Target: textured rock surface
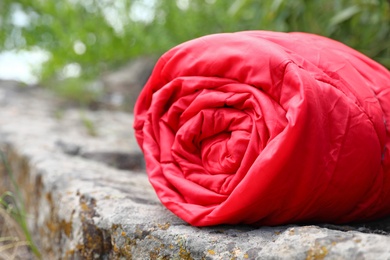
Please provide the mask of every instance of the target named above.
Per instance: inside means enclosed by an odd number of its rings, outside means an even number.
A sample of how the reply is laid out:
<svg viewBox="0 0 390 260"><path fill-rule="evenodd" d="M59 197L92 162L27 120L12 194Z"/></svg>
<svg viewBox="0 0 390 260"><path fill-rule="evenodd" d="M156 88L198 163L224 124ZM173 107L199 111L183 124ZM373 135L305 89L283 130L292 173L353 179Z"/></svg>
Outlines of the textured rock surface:
<svg viewBox="0 0 390 260"><path fill-rule="evenodd" d="M223 226L199 228L189 226L162 207L151 188L143 169L143 160L132 134L132 115L123 113L99 111L94 112L71 109L61 110L55 106L54 98L38 89L19 89L0 82L0 148L6 154L16 180L21 189L30 218L29 225L45 259L237 259L390 259L390 221L386 221L350 226L318 225L251 228L247 226ZM12 188L4 168L0 166L0 193Z"/></svg>

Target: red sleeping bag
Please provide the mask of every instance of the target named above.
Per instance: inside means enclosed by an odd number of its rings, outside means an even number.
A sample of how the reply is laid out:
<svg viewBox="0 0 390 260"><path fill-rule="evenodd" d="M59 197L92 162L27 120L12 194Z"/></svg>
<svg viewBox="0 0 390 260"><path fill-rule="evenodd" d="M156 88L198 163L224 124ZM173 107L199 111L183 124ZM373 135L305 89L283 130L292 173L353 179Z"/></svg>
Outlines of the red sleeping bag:
<svg viewBox="0 0 390 260"><path fill-rule="evenodd" d="M138 142L144 153L149 179L161 201L167 208L191 225L200 226L243 223L257 225L274 225L303 222L322 222L341 223L379 218L390 214L390 74L388 70L360 53L338 42L319 36L303 33L282 33L262 31L248 31L206 36L182 44L165 53L158 61L136 104L134 126Z"/></svg>

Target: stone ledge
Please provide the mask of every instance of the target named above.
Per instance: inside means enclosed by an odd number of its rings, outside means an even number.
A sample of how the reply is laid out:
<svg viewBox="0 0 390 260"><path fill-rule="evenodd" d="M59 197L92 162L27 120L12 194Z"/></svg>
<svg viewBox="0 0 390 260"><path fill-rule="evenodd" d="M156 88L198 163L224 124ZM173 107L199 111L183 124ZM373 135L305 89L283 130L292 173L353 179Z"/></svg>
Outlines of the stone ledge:
<svg viewBox="0 0 390 260"><path fill-rule="evenodd" d="M390 229L390 221L354 226L340 226L330 225L288 226L253 228L246 226L222 226L202 228L191 227L162 207L151 186L143 169L142 157L134 139L132 131L132 115L118 112L98 111L94 112L71 109L62 110L60 118L53 97L38 89L23 89L6 87L0 83L0 148L6 155L23 196L30 216L29 225L45 259L336 259L390 259L390 238L387 234ZM4 168L0 166L0 193L10 189L11 185ZM92 136L84 123L87 119L96 129ZM370 233L378 227L383 235Z"/></svg>

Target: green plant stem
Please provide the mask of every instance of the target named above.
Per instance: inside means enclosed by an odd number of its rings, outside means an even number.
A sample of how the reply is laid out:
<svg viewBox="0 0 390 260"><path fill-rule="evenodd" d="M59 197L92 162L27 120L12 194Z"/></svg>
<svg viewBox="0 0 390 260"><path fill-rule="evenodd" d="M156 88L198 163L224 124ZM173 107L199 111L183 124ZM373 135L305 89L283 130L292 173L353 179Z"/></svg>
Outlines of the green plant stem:
<svg viewBox="0 0 390 260"><path fill-rule="evenodd" d="M32 237L31 232L29 231L26 219L26 212L23 199L18 185L14 177L14 175L6 157L6 156L2 150L0 150L0 154L1 160L8 175L8 176L12 183L16 194L15 208L13 211L13 216L17 222L20 226L32 251L37 258L41 260L41 255L38 248L35 244ZM13 194L9 192L6 192L5 195L14 198ZM3 197L4 199L4 194L1 198L2 204L4 204Z"/></svg>

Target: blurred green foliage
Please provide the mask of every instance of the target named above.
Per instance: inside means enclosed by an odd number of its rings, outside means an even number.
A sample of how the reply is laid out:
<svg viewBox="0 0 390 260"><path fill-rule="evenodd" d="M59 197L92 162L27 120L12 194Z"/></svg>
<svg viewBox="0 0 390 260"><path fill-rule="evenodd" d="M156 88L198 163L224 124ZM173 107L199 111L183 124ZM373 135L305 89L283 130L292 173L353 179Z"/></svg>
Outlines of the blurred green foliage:
<svg viewBox="0 0 390 260"><path fill-rule="evenodd" d="M50 53L50 57L44 65L40 77L44 80L61 78L67 65L76 66L83 78L91 79L106 71L129 61L132 57L140 55L159 55L170 48L184 41L207 34L245 30L301 31L315 33L336 39L362 52L390 68L390 3L385 0L297 0L291 1L283 0L135 0L3 0L0 3L0 50L40 48Z"/></svg>

